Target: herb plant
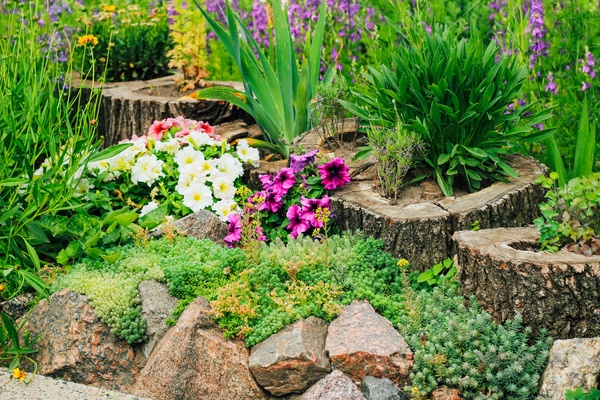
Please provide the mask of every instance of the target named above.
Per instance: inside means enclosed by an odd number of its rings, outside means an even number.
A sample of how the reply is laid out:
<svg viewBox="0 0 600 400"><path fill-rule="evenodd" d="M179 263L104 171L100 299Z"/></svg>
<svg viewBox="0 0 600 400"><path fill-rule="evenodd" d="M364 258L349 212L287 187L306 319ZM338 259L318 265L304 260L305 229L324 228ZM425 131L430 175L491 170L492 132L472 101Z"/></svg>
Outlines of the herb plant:
<svg viewBox="0 0 600 400"><path fill-rule="evenodd" d="M505 176L516 176L515 172L504 160L504 155L510 152L506 147L513 141L537 141L548 137L554 130L535 131L531 126L550 118L550 109L527 115L532 111L530 106L521 107L508 113L506 107L515 100L526 77L526 70L518 65L515 58L500 54L498 45L492 42L486 47L475 31L469 40L458 40L452 29L438 27L431 35L422 29L415 29L408 34L411 39L406 46L399 46L394 50L392 64L369 69L365 84L355 90L356 103L342 102L351 112L373 125L393 129L399 121L420 136L427 147L423 157L433 171L443 194L452 196L456 178L460 178L471 191L479 189L485 181L506 180Z"/></svg>
<svg viewBox="0 0 600 400"><path fill-rule="evenodd" d="M547 178L541 176L535 181L550 190L546 194L547 201L540 205L542 216L533 221L540 233L540 241L543 250L556 251L564 247L569 251L587 256L600 255L600 173L596 173L587 177L575 178L569 181L565 186L557 187L556 182L559 178L558 173L554 172Z"/></svg>
<svg viewBox="0 0 600 400"><path fill-rule="evenodd" d="M37 372L37 363L29 356L38 351L33 348L39 337L32 338L28 332L21 332L26 321L21 322L21 324L17 324L12 317L4 313L0 313L0 366L4 366L13 372L13 378L30 383ZM19 368L22 361L27 361L34 366L34 370L28 379L27 374Z"/></svg>

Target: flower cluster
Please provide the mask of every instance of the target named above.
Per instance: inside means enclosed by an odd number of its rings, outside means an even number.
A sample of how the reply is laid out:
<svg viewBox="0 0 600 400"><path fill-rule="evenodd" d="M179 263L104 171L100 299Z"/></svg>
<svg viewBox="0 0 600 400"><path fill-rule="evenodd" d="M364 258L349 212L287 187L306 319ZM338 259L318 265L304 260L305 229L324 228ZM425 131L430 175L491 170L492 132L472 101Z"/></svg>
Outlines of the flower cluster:
<svg viewBox="0 0 600 400"><path fill-rule="evenodd" d="M585 58L579 60L582 66L582 71L586 76L590 78L590 80L596 78L596 70L595 68L596 64L596 60L593 54L586 47ZM590 83L582 80L582 92L588 89L593 85Z"/></svg>
<svg viewBox="0 0 600 400"><path fill-rule="evenodd" d="M529 52L530 52L529 66L530 70L534 68L536 61L541 56L546 57L548 56L549 42L545 38L547 32L544 23L543 4L542 0L530 0L529 19L527 31L531 35Z"/></svg>
<svg viewBox="0 0 600 400"><path fill-rule="evenodd" d="M104 160L91 163L88 167L92 172L89 180L95 179L95 185L102 189L118 188L121 201L136 205L144 215L157 209L161 203L166 204L170 212L182 215L204 209L211 208L224 222L232 210L238 208L234 198L240 184L239 179L243 174L243 163L248 163L254 166L259 166L259 154L257 149L250 147L246 140L240 140L234 148L216 134L213 127L205 123L177 117L154 122L145 135L124 141L132 145L115 156ZM88 188L94 186L86 179ZM119 183L133 184L131 188Z"/></svg>
<svg viewBox="0 0 600 400"><path fill-rule="evenodd" d="M248 205L241 212L247 217L249 213L256 213L266 236L272 239L277 237L286 238L289 233L295 239L301 234L306 234L324 227L330 216L330 198L325 192L344 187L350 180L349 169L341 158L335 158L317 165L316 160L318 149L302 155L290 155L290 166L272 175L258 175L262 185L261 190L248 197ZM225 240L228 244L232 245L243 239L243 227L242 218L238 215L229 215L229 233Z"/></svg>

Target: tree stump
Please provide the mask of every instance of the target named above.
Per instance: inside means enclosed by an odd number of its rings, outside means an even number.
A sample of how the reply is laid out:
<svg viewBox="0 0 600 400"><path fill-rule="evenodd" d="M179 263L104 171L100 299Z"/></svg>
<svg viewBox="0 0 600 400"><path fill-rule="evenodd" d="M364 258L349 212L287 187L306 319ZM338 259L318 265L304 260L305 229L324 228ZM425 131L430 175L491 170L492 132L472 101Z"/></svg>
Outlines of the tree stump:
<svg viewBox="0 0 600 400"><path fill-rule="evenodd" d="M455 233L453 237L457 244L458 279L461 283L461 289L464 295L475 295L483 307L500 323L518 314L522 316L524 322L536 332L545 327L554 338L565 339L579 337L595 337L600 335L600 256L587 257L562 250L556 253L536 251L539 235L536 229L532 227L505 229L491 229L476 231L463 231Z"/></svg>
<svg viewBox="0 0 600 400"><path fill-rule="evenodd" d="M423 182L419 185L405 190L402 197L394 203L378 194L373 188L373 183L369 181L354 181L332 195L332 211L335 216L335 222L343 230L361 230L366 234L383 239L386 250L391 252L394 256L408 259L414 268L422 271L448 257L452 257L456 250L451 240L453 232L463 229L470 229L472 225L477 222L480 228L513 227L529 225L539 214L538 204L544 199L545 189L533 183L537 177L547 171L546 167L531 158L518 155L508 157L508 161L520 176L506 183L498 182L478 192L464 195L460 197L443 197L435 192L440 190L433 182Z"/></svg>
<svg viewBox="0 0 600 400"><path fill-rule="evenodd" d="M104 85L101 104L99 114L97 131L99 136L104 138L103 147L109 147L124 139L130 139L134 134L140 136L146 133L151 124L156 120L181 116L190 119L207 122L214 125L241 119L248 124L253 123L253 119L246 112L224 101L210 100L181 99L184 94L177 93L175 84L172 76L145 81L139 81L108 83ZM235 82L211 82L212 85L229 86L242 89L241 83ZM89 98L89 93L84 93L85 98Z"/></svg>

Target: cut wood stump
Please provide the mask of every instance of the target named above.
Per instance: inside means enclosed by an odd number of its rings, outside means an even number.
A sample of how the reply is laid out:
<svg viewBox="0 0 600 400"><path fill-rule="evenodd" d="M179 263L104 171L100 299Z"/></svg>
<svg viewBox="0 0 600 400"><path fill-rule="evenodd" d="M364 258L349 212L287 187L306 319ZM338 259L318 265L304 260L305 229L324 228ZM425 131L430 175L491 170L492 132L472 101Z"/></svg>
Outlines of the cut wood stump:
<svg viewBox="0 0 600 400"><path fill-rule="evenodd" d="M98 120L97 135L104 138L103 146L107 147L117 144L120 140L132 138L134 134L140 136L146 133L151 124L156 120L183 116L188 119L206 122L212 125L216 125L240 119L249 124L254 120L244 111L224 101L212 100L181 99L184 95L177 92L173 77L168 76L146 81L139 81L108 83L104 85ZM241 89L241 82L211 82L212 85L229 86ZM82 95L85 99L90 97L89 89L84 89Z"/></svg>
<svg viewBox="0 0 600 400"><path fill-rule="evenodd" d="M542 328L546 328L554 339L565 339L579 337L595 337L600 335L600 256L587 257L562 250L556 253L552 253L536 250L539 237L537 230L532 227L506 229L489 229L477 231L463 231L455 233L453 237L457 244L458 279L461 283L461 289L464 295L475 295L482 306L500 323L518 314L522 316L524 323L537 332Z"/></svg>

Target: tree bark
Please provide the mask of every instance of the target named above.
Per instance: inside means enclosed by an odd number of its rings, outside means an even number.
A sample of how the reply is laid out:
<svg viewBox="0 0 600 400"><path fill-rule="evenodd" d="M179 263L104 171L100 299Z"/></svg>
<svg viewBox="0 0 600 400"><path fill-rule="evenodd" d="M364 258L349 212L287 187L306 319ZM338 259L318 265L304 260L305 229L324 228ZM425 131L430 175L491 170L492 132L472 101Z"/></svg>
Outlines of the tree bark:
<svg viewBox="0 0 600 400"><path fill-rule="evenodd" d="M134 134L140 136L146 133L151 124L156 120L181 116L190 119L207 122L212 125L216 125L240 119L249 124L253 123L253 119L244 111L224 101L208 100L180 99L183 95L169 97L152 95L148 94L149 90L158 93L175 84L171 76L147 81L139 81L112 83L108 83L104 85L98 120L97 135L103 138L103 147L109 147L124 139L130 139ZM225 86L241 87L239 83L228 82L219 82Z"/></svg>
<svg viewBox="0 0 600 400"><path fill-rule="evenodd" d="M534 251L539 235L534 227L526 228L496 229L457 232L453 237L457 244L458 279L464 296L475 295L480 303L499 323L514 317L517 313L522 316L524 323L532 328L535 333L545 327L554 338L563 339L579 337L594 337L600 335L600 256L587 257L562 250L556 253Z"/></svg>

